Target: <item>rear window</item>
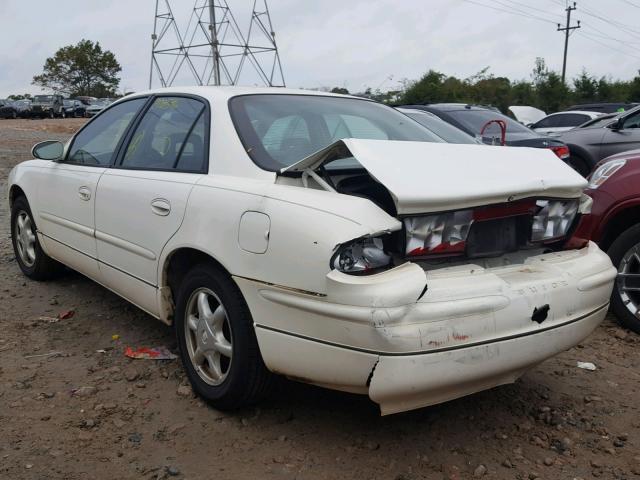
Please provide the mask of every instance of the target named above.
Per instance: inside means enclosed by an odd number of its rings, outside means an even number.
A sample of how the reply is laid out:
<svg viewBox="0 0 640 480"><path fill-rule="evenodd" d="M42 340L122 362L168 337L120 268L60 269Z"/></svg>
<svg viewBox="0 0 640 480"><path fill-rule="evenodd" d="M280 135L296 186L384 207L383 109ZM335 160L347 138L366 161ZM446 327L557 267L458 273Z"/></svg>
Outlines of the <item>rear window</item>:
<svg viewBox="0 0 640 480"><path fill-rule="evenodd" d="M230 112L238 134L248 154L257 165L266 170L278 171L341 139L348 138L411 141L442 142L442 139L394 109L368 100L351 98L314 95L257 94L234 97L230 101ZM331 168L356 168L360 166L352 157L332 162Z"/></svg>
<svg viewBox="0 0 640 480"><path fill-rule="evenodd" d="M502 114L488 110L468 110L460 110L448 111L447 114L454 118L454 119L476 135L479 135L483 127L491 120L502 120L506 122L507 128L507 132L531 133L531 131L516 121Z"/></svg>

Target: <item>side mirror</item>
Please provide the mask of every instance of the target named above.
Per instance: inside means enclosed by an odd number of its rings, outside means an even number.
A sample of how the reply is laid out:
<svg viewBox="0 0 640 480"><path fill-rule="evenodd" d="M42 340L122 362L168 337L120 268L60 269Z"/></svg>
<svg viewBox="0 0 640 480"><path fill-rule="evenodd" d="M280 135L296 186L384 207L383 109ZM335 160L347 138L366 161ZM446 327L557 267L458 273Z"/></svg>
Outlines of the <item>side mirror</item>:
<svg viewBox="0 0 640 480"><path fill-rule="evenodd" d="M62 158L64 151L64 145L58 141L49 140L36 144L32 149L32 155L36 158L46 160L59 160Z"/></svg>
<svg viewBox="0 0 640 480"><path fill-rule="evenodd" d="M618 118L615 122L610 125L610 128L614 131L618 131L623 129L624 125L624 118Z"/></svg>

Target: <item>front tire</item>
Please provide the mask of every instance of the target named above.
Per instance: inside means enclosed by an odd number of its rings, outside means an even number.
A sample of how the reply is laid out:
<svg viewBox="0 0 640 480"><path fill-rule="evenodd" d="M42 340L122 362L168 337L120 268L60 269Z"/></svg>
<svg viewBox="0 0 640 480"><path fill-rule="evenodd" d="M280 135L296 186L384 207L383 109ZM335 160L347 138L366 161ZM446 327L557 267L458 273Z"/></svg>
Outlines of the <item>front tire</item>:
<svg viewBox="0 0 640 480"><path fill-rule="evenodd" d="M615 283L611 298L611 306L620 324L633 331L640 334L640 224L631 227L618 236L608 250L608 254L619 273Z"/></svg>
<svg viewBox="0 0 640 480"><path fill-rule="evenodd" d="M254 330L252 317L241 293L228 274L207 264L202 264L194 267L187 273L178 289L175 320L176 335L183 366L195 392L217 408L225 410L236 409L257 402L266 394L271 383L272 374L266 368L260 354Z"/></svg>
<svg viewBox="0 0 640 480"><path fill-rule="evenodd" d="M11 210L11 231L12 243L16 260L23 273L29 278L40 281L50 279L56 275L62 270L63 266L45 253L41 247L36 231L36 227L34 219L28 203L24 196L20 196L14 200Z"/></svg>

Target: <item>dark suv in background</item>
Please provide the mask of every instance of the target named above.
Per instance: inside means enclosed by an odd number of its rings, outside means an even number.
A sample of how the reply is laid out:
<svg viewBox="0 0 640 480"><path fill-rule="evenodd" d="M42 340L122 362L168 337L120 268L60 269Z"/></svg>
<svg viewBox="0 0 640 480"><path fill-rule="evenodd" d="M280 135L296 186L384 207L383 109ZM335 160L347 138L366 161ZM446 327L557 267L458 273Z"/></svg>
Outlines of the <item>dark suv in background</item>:
<svg viewBox="0 0 640 480"><path fill-rule="evenodd" d="M506 126L504 144L508 146L543 148L550 149L560 158L570 164L569 148L563 142L535 132L507 116L495 110L482 106L453 103L443 103L439 104L419 105L404 105L397 108L422 110L436 115L443 120L487 144L501 144L501 130L496 122L502 122Z"/></svg>
<svg viewBox="0 0 640 480"><path fill-rule="evenodd" d="M614 118L604 117L590 122L586 125L565 132L557 138L564 142L569 147L572 163L578 171L590 173L599 161L612 155L640 148L640 105L630 110L619 114Z"/></svg>

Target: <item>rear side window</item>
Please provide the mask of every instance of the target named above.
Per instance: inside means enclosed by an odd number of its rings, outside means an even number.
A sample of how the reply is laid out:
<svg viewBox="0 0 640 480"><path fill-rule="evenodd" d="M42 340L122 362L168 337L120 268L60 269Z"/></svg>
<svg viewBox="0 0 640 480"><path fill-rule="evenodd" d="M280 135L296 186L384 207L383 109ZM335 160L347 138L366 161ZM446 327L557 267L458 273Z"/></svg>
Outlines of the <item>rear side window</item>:
<svg viewBox="0 0 640 480"><path fill-rule="evenodd" d="M78 164L98 166L107 166L111 164L116 149L121 139L134 117L147 100L147 98L138 98L120 103L106 110L89 123L74 139L66 162Z"/></svg>
<svg viewBox="0 0 640 480"><path fill-rule="evenodd" d="M121 165L128 168L152 170L176 170L190 172L199 172L203 170L205 165L205 104L201 101L192 98L182 97L160 97L155 99L153 103L144 115L132 136L126 149Z"/></svg>

